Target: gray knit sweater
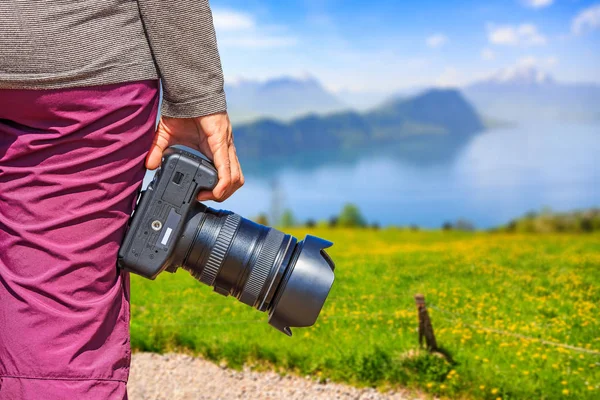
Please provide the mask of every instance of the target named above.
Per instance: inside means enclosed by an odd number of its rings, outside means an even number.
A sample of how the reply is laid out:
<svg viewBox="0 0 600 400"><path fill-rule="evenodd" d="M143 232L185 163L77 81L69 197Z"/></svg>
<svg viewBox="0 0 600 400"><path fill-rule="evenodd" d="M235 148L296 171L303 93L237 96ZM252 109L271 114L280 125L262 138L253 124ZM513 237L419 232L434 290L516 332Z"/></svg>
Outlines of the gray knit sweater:
<svg viewBox="0 0 600 400"><path fill-rule="evenodd" d="M209 0L0 0L0 89L48 89L98 85L161 78L163 90L162 115L182 118L200 116L226 110L222 71L211 14Z"/></svg>

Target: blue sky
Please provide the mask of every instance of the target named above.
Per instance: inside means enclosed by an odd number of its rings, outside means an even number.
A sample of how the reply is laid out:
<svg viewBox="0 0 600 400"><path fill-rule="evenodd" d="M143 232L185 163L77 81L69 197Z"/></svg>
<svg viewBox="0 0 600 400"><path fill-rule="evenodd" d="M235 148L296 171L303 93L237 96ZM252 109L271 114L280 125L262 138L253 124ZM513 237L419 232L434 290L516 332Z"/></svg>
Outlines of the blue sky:
<svg viewBox="0 0 600 400"><path fill-rule="evenodd" d="M356 92L392 92L414 87L434 85L462 85L485 77L501 69L524 65L533 65L562 81L587 81L600 82L600 1L570 0L506 0L502 1L384 0L302 0L298 1L272 0L211 0L226 80L230 82L240 79L265 79L284 75L301 76L309 74L316 77L332 91L348 90Z"/></svg>

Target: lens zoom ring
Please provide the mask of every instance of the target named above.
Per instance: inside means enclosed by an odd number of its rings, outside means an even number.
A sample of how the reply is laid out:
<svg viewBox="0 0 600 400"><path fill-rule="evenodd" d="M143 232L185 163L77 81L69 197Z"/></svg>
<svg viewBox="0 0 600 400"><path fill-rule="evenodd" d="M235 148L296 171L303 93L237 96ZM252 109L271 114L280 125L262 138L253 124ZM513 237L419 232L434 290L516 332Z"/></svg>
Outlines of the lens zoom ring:
<svg viewBox="0 0 600 400"><path fill-rule="evenodd" d="M223 261L226 256L234 235L241 220L240 216L236 214L228 214L211 250L211 252L208 258L200 276L200 281L212 287Z"/></svg>
<svg viewBox="0 0 600 400"><path fill-rule="evenodd" d="M272 228L268 233L255 263L251 271L243 290L240 301L250 306L254 306L267 279L270 273L282 243L285 235L281 232Z"/></svg>

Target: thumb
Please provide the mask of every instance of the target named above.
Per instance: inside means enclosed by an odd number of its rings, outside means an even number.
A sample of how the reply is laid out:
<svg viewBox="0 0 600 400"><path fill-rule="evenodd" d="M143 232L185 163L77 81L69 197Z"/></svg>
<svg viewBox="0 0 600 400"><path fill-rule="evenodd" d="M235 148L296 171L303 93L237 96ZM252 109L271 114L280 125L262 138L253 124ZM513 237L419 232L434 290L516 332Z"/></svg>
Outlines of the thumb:
<svg viewBox="0 0 600 400"><path fill-rule="evenodd" d="M160 165L162 157L163 150L158 146L154 142L146 158L146 168L150 170L154 170L158 168Z"/></svg>
<svg viewBox="0 0 600 400"><path fill-rule="evenodd" d="M146 158L146 168L150 170L155 170L160 166L164 150L169 146L169 135L161 129L160 125L156 132L156 134L149 152Z"/></svg>

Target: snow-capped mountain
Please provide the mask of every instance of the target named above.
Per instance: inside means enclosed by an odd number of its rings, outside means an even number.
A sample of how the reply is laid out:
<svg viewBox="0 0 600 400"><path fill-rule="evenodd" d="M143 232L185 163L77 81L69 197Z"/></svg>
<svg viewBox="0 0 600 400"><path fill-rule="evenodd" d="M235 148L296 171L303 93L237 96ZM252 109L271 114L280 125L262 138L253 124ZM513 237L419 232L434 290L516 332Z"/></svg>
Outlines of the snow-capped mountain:
<svg viewBox="0 0 600 400"><path fill-rule="evenodd" d="M600 121L600 85L591 83L568 84L557 81L547 73L531 65L521 65L500 70L487 78L462 89L469 100L475 104L481 114L490 117L511 121L551 120L556 121L576 121L581 122Z"/></svg>
<svg viewBox="0 0 600 400"><path fill-rule="evenodd" d="M494 73L489 77L483 81L478 83L480 85L503 85L526 86L551 85L555 83L555 79L546 72L540 70L533 65L515 65L517 66L506 67Z"/></svg>

